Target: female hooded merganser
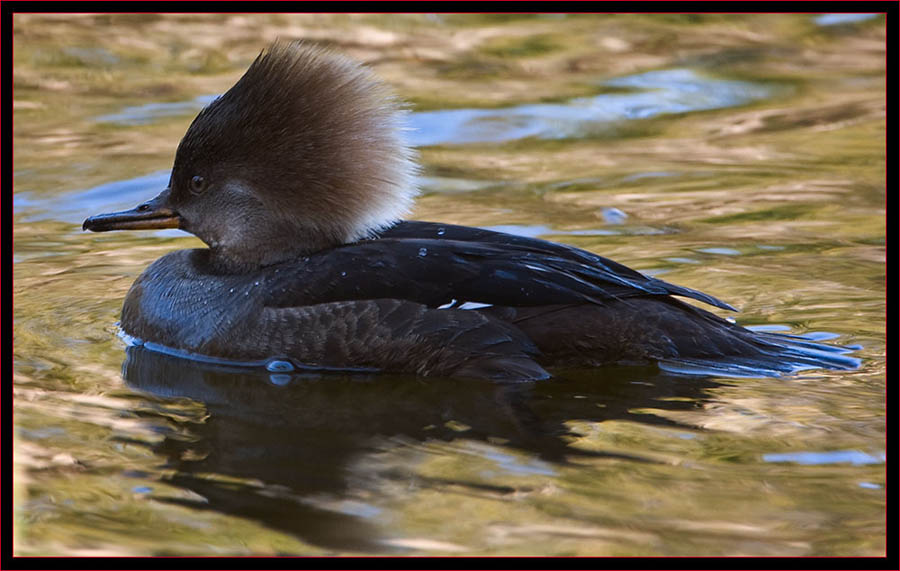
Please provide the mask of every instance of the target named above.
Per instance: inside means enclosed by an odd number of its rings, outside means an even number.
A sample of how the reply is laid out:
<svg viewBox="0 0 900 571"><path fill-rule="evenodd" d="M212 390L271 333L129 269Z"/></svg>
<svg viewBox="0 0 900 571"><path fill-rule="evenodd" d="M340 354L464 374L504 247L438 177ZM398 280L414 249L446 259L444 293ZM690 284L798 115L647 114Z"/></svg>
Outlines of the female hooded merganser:
<svg viewBox="0 0 900 571"><path fill-rule="evenodd" d="M808 367L854 368L859 361L842 355L846 349L817 344L794 336L753 332L672 297L682 295L726 310L734 308L706 294L646 276L613 261L573 247L476 228L401 219L415 196L413 152L401 140L403 108L365 68L343 57L297 42L277 41L261 54L234 86L198 114L179 145L168 187L153 199L129 211L93 216L83 223L87 230L180 228L199 237L209 248L171 252L150 265L131 287L124 304L120 328L130 336L185 353L238 361L276 360L283 366L524 380L548 378L545 366L581 367L615 363L657 363L682 370L698 367L726 373L775 375Z"/></svg>

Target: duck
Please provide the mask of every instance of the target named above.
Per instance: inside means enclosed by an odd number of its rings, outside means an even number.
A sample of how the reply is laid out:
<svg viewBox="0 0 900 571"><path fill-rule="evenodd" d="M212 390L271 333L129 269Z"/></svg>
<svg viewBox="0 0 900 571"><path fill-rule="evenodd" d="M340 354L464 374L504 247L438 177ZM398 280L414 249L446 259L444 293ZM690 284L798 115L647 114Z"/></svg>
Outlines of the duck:
<svg viewBox="0 0 900 571"><path fill-rule="evenodd" d="M778 376L809 368L851 369L860 365L847 348L819 343L801 336L750 330L685 300L731 311L736 309L711 295L646 275L594 253L563 244L468 226L403 219L413 205L419 168L414 150L404 141L406 106L368 67L338 53L307 42L278 39L262 51L233 86L198 113L178 145L168 185L158 196L129 210L95 215L84 220L83 229L95 232L179 228L199 238L207 247L169 252L147 267L125 296L119 327L130 340L191 357L268 364L287 370L359 371L533 382L551 377L550 370L618 365L653 365L678 372L708 371L739 376Z"/></svg>

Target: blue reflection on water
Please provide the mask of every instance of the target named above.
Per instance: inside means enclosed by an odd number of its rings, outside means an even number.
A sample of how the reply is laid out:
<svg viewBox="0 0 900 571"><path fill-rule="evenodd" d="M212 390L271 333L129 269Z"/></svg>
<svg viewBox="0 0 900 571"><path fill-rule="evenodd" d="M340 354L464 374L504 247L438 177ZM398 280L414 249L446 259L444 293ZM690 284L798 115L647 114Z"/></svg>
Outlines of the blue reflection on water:
<svg viewBox="0 0 900 571"><path fill-rule="evenodd" d="M523 459L494 450L485 450L481 452L484 457L494 461L499 468L514 474L522 474L552 476L556 475L557 471L548 463L537 458Z"/></svg>
<svg viewBox="0 0 900 571"><path fill-rule="evenodd" d="M711 254L722 255L739 255L742 253L740 251L732 248L720 247L710 247L706 248L696 248L698 252Z"/></svg>
<svg viewBox="0 0 900 571"><path fill-rule="evenodd" d="M599 229L581 230L564 230L554 229L545 225L496 225L492 226L485 226L484 229L530 238L535 238L546 235L582 235L586 236L605 235L613 235L617 232Z"/></svg>
<svg viewBox="0 0 900 571"><path fill-rule="evenodd" d="M822 26L838 25L841 24L863 21L877 17L879 14L865 13L852 14L842 13L832 13L821 15L815 18L815 22Z"/></svg>
<svg viewBox="0 0 900 571"><path fill-rule="evenodd" d="M142 125L151 123L160 118L181 116L198 112L218 97L218 95L201 95L189 101L162 103L150 103L137 106L127 107L119 112L100 116L94 119L99 122L107 122L125 125Z"/></svg>
<svg viewBox="0 0 900 571"><path fill-rule="evenodd" d="M411 113L409 120L411 131L409 141L416 146L451 144L502 142L529 137L552 139L580 137L617 122L654 117L660 115L731 107L770 97L774 91L772 87L744 81L724 80L701 76L689 69L673 69L649 72L605 81L601 85L639 90L631 93L602 94L593 97L577 98L568 102L547 104L531 104L499 109L456 109Z"/></svg>
<svg viewBox="0 0 900 571"><path fill-rule="evenodd" d="M803 452L772 454L764 454L763 459L767 462L783 462L807 465L817 465L847 463L854 465L881 464L885 462L886 455L882 452L872 455L856 450L845 450L841 451L821 452Z"/></svg>
<svg viewBox="0 0 900 571"><path fill-rule="evenodd" d="M85 217L94 214L128 209L137 206L138 202L151 198L167 187L170 175L170 171L157 171L150 174L130 179L116 181L104 184L86 190L82 190L47 199L35 199L28 191L19 191L14 194L14 212L21 215L20 221L29 222L43 220L57 220L73 223L81 223ZM166 236L185 235L181 230L160 230L156 234Z"/></svg>
<svg viewBox="0 0 900 571"><path fill-rule="evenodd" d="M157 171L150 174L130 179L116 181L73 193L64 200L60 199L51 201L31 198L31 193L25 192L14 193L14 212L28 214L22 220L29 221L52 219L74 222L79 220L85 212L95 213L122 210L136 206L135 197L151 198L166 188L170 175L169 171ZM51 213L40 210L50 205L54 206Z"/></svg>

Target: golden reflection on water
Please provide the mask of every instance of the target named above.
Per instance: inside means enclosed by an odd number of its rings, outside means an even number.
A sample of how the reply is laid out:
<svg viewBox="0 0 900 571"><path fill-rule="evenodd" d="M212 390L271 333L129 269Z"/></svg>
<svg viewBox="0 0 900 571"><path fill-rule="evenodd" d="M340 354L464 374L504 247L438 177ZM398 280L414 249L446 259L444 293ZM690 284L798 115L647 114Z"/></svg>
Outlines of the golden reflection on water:
<svg viewBox="0 0 900 571"><path fill-rule="evenodd" d="M884 551L884 465L765 463L763 454L857 450L876 456L884 450L885 25L883 17L838 26L819 26L807 15L335 15L331 14L131 15L14 15L14 139L16 196L14 290L17 553L22 555L297 554L355 553L541 555L881 555ZM738 305L740 323L838 333L837 343L862 345L863 368L850 372L810 372L794 379L721 380L713 387L684 380L684 394L668 394L664 378L614 371L567 373L531 403L545 418L569 404L582 415L556 419L571 433L559 437L584 455L560 464L510 442L516 436L490 425L482 439L473 420L453 415L421 430L444 436L415 440L407 434L380 435L341 464L342 491L308 493L259 478L231 474L215 453L253 443L255 432L236 419L222 427L212 406L186 398L165 399L130 389L122 381L123 346L113 328L128 286L149 263L171 249L198 247L196 239L147 233L92 235L80 232L83 191L167 170L194 110L130 125L97 119L149 104L180 104L227 90L264 45L277 36L308 38L367 62L417 110L500 109L622 92L602 81L655 70L679 69L771 88L771 96L739 106L610 122L573 137L434 146L420 149L427 183L414 217L479 226L547 227L548 235ZM235 488L263 502L267 493L312 521L333 516L359 543L286 530L275 521L195 506L217 501L173 480L182 465L201 466L218 492ZM303 414L338 414L339 395L313 392L322 405ZM432 402L408 386L408 404ZM603 212L612 207L628 216L612 223ZM326 439L343 435L314 424ZM348 419L363 406L350 399Z"/></svg>

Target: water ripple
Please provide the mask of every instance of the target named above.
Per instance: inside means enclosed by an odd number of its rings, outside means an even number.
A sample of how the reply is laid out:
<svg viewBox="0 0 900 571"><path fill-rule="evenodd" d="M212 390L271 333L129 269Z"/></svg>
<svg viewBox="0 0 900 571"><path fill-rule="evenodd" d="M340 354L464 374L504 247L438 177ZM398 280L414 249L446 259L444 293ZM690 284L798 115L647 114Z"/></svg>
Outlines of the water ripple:
<svg viewBox="0 0 900 571"><path fill-rule="evenodd" d="M815 18L815 22L821 26L827 26L836 25L859 22L874 18L879 14L867 13L850 14L846 13L831 13L821 15Z"/></svg>
<svg viewBox="0 0 900 571"><path fill-rule="evenodd" d="M604 126L623 121L645 119L661 115L732 107L771 97L774 87L743 81L725 80L702 76L689 69L669 69L649 72L605 81L602 86L634 89L629 93L602 94L593 97L577 98L564 103L530 104L498 109L455 109L412 113L409 120L411 129L409 140L415 146L476 143L504 142L530 137L557 139L582 137Z"/></svg>
<svg viewBox="0 0 900 571"><path fill-rule="evenodd" d="M112 123L131 126L149 124L161 118L182 116L199 111L216 99L219 95L201 95L189 101L162 103L152 103L136 106L127 107L116 113L96 117L94 121Z"/></svg>
<svg viewBox="0 0 900 571"><path fill-rule="evenodd" d="M793 463L805 465L818 465L847 463L855 465L881 464L885 462L885 453L869 454L856 450L841 450L843 451L820 452L800 452L773 454L763 454L763 460L767 462L784 463Z"/></svg>

